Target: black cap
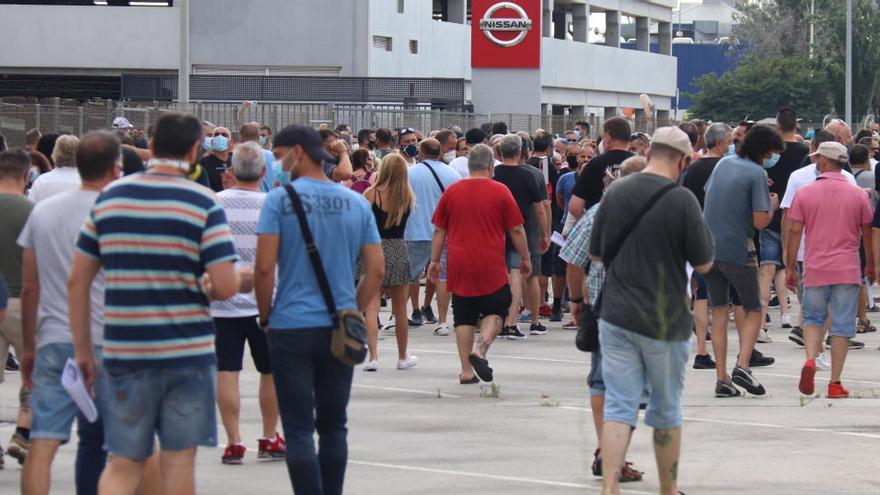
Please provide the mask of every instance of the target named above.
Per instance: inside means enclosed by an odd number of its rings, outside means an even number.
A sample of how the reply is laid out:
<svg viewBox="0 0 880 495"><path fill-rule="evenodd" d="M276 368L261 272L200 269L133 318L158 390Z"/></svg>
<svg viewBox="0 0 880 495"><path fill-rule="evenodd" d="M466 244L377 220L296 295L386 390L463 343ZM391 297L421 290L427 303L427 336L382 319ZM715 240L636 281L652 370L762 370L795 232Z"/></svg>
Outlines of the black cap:
<svg viewBox="0 0 880 495"><path fill-rule="evenodd" d="M323 141L318 132L311 127L303 125L291 125L284 128L275 135L273 139L273 147L292 147L298 145L302 146L305 152L313 159L318 162L327 161L333 161L336 159L325 150Z"/></svg>
<svg viewBox="0 0 880 495"><path fill-rule="evenodd" d="M481 144L486 140L487 136L483 130L479 128L471 128L465 135L466 143L469 145Z"/></svg>

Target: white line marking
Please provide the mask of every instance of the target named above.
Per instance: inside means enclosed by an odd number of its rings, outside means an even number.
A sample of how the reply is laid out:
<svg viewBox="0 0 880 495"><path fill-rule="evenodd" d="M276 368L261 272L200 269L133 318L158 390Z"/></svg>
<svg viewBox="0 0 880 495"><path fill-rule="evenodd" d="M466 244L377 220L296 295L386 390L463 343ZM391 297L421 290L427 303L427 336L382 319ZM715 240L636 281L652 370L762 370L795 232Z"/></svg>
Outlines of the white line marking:
<svg viewBox="0 0 880 495"><path fill-rule="evenodd" d="M853 432L829 430L817 428L801 427L763 423L702 418L688 417L683 417L684 421L738 426L757 427L804 432L819 433L824 433L873 439L880 439L880 435L876 434ZM586 412L592 412L591 408L567 406L559 406L558 409L562 409Z"/></svg>
<svg viewBox="0 0 880 495"><path fill-rule="evenodd" d="M428 391L411 389L391 387L357 384L353 384L353 388L360 388L390 391L410 393L425 395L437 396L438 394L442 397L447 398L451 398L458 399L463 397L461 396L447 393L438 391Z"/></svg>
<svg viewBox="0 0 880 495"><path fill-rule="evenodd" d="M768 373L758 370L758 373L761 375L772 376L786 378L798 379L801 377L798 375L789 375L774 373ZM847 383L856 383L870 385L880 385L880 382L863 381L859 380L844 379L843 381Z"/></svg>
<svg viewBox="0 0 880 495"><path fill-rule="evenodd" d="M383 468L413 471L437 474L479 478L521 483L528 483L532 484L556 487L584 489L595 491L601 491L601 487L597 486L577 483L565 482L518 477L504 476L472 472L438 469L415 466L410 466L393 464L348 460L349 464ZM628 490L622 490L621 493L637 494L649 494L653 492L648 492Z"/></svg>
<svg viewBox="0 0 880 495"><path fill-rule="evenodd" d="M530 357L505 355L490 353L489 355L489 359L509 359L546 362L585 365L589 363L587 360L572 360ZM413 353L434 354L458 355L458 351L444 351L420 349L410 349ZM387 350L392 350L396 351L396 347L380 347L380 349Z"/></svg>

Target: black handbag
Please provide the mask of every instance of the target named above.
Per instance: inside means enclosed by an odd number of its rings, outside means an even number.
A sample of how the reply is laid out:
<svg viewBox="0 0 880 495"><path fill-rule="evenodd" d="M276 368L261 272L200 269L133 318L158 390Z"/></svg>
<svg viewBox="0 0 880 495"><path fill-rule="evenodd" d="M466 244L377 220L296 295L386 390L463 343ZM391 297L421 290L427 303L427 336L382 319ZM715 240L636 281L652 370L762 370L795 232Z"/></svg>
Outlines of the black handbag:
<svg viewBox="0 0 880 495"><path fill-rule="evenodd" d="M365 360L368 349L366 343L366 329L364 317L359 311L350 309L338 311L331 290L318 250L313 238L301 200L293 187L288 183L285 188L291 201L295 213L299 221L302 233L313 269L332 323L331 352L336 359L348 366L353 366L361 363Z"/></svg>
<svg viewBox="0 0 880 495"><path fill-rule="evenodd" d="M606 276L601 288L596 297L593 305L585 304L582 309L578 324L578 329L576 337L576 347L583 352L593 352L599 348L599 336L598 323L605 286L608 278L612 272L612 262L640 221L663 195L677 187L677 184L669 184L659 190L649 198L639 213L626 227L617 242L608 246L603 256L603 264L606 269Z"/></svg>

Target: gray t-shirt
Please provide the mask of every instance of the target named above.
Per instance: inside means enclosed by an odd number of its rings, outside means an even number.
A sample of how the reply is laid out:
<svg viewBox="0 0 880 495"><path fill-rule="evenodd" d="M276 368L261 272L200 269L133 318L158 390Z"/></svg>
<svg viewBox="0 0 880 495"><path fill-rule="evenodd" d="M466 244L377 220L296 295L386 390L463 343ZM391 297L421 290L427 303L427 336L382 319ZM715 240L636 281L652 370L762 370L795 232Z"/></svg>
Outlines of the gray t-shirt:
<svg viewBox="0 0 880 495"><path fill-rule="evenodd" d="M690 338L694 318L686 305L687 292L686 261L695 267L713 261L714 245L712 237L701 215L700 205L692 192L683 187L676 187L663 195L644 216L625 241L607 270L600 317L612 324L650 338L665 341L682 341ZM620 243L623 232L657 191L673 183L670 179L649 173L639 173L614 182L604 194L594 221L589 249L591 255L602 257L605 252Z"/></svg>
<svg viewBox="0 0 880 495"><path fill-rule="evenodd" d="M705 187L706 195L705 199L704 218L716 242L715 260L746 266L756 256L753 238L755 234L752 217L753 212L770 212L769 190L766 173L762 167L747 159L734 155L721 159L714 169Z"/></svg>
<svg viewBox="0 0 880 495"><path fill-rule="evenodd" d="M527 237L528 245L530 252L536 252L537 248L538 240L541 236L540 225L535 215L530 215L526 220L525 225L525 229ZM544 202L549 199L547 191L547 183L542 170L534 166L526 164L519 165L530 172L535 178L541 192L541 198Z"/></svg>
<svg viewBox="0 0 880 495"><path fill-rule="evenodd" d="M18 244L25 249L34 249L38 268L38 277L40 288L37 329L37 349L51 343L72 343L68 312L67 280L72 267L75 245L82 225L92 208L99 192L78 189L60 193L43 200L35 206L18 239ZM92 340L95 345L101 345L103 340L104 288L103 270L94 279L91 289L91 302Z"/></svg>

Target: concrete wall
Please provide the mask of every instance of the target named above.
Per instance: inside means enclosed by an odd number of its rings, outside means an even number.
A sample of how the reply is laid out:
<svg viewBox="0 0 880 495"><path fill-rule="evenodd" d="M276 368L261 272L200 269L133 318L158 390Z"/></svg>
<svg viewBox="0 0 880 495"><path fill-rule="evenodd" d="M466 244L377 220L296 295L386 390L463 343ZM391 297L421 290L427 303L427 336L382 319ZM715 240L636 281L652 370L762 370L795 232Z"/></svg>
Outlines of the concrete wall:
<svg viewBox="0 0 880 495"><path fill-rule="evenodd" d="M97 69L111 73L126 69L175 69L178 63L179 27L178 8L113 8L105 7L2 5L0 9L3 42L0 48L0 66L6 71L27 68L26 72L33 73L43 69L63 68L86 72Z"/></svg>
<svg viewBox="0 0 880 495"><path fill-rule="evenodd" d="M540 114L542 94L540 70L534 69L517 69L479 68L474 70L473 78L471 82L471 92L475 113L503 113Z"/></svg>

